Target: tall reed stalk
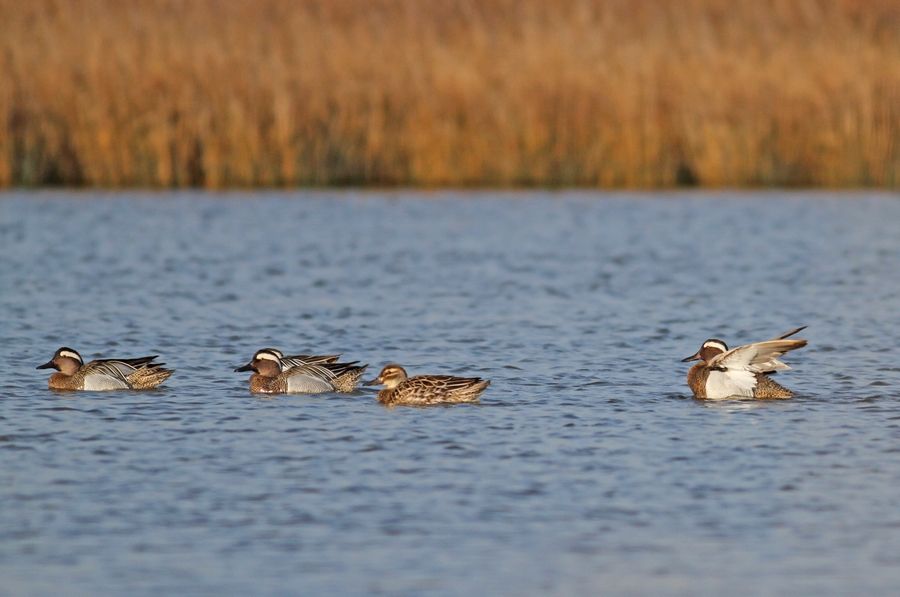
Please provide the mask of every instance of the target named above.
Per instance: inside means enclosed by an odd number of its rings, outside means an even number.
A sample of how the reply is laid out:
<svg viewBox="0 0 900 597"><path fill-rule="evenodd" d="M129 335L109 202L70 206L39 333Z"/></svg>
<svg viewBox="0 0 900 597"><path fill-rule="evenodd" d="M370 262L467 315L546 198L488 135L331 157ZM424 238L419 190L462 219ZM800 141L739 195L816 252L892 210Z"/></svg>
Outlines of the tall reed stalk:
<svg viewBox="0 0 900 597"><path fill-rule="evenodd" d="M0 0L0 186L57 184L114 186L399 185L568 185L614 187L802 185L898 187L900 177L900 0L297 0Z"/></svg>

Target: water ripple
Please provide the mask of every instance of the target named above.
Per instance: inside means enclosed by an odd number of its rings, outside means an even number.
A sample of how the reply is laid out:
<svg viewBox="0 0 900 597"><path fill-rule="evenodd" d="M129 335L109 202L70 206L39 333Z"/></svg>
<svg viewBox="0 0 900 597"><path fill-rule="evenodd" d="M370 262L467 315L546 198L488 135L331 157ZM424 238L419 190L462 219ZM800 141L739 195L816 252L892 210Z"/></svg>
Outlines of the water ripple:
<svg viewBox="0 0 900 597"><path fill-rule="evenodd" d="M0 576L11 593L170 593L393 593L588 594L698 594L742 585L750 593L891 594L900 589L897 505L900 371L895 356L900 343L899 202L888 196L790 193L715 197L687 194L636 197L628 195L448 193L449 201L408 192L287 193L202 195L13 193L2 196L0 324L0 454ZM482 375L493 380L481 406L383 409L368 389L348 396L253 396L234 368L262 345L340 353L378 367L400 361L412 371ZM810 347L792 354L783 382L799 392L795 400L706 402L691 399L679 360L712 335L738 345L807 323ZM146 393L73 394L48 392L45 373L32 370L64 343L87 356L158 354L178 372L161 389Z"/></svg>

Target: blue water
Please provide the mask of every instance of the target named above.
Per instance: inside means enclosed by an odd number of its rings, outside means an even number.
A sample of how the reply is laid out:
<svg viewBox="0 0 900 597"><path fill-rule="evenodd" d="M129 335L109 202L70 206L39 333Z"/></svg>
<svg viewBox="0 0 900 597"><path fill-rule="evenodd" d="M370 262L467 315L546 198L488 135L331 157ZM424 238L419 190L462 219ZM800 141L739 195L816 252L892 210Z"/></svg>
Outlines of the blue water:
<svg viewBox="0 0 900 597"><path fill-rule="evenodd" d="M347 191L334 193L5 193L0 202L0 594L99 594L682 595L799 595L898 594L900 584L900 200L888 194L742 193L725 194L437 193ZM494 380L478 406L384 409L367 389L354 395L257 397L248 393L246 375L231 371L264 345L292 352L337 352L369 363L372 376L385 362L400 362L412 373L479 375ZM690 398L681 360L712 335L734 344L765 339L802 324L810 346L787 355L794 369L777 377L799 395L789 401L704 403ZM33 369L65 344L89 358L157 354L177 372L160 390L143 393L66 394L47 391L47 372Z"/></svg>

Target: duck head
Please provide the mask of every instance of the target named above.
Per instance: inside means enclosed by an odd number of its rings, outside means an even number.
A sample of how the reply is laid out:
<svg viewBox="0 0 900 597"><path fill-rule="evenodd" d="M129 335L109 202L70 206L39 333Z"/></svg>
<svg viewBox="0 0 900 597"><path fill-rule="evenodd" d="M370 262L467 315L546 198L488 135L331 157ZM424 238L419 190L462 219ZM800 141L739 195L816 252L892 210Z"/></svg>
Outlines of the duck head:
<svg viewBox="0 0 900 597"><path fill-rule="evenodd" d="M696 360L701 360L705 362L709 362L713 358L719 354L727 352L728 348L725 342L718 339L712 338L707 340L702 344L700 349L693 355L682 359L682 362L688 362Z"/></svg>
<svg viewBox="0 0 900 597"><path fill-rule="evenodd" d="M251 361L244 365L234 369L235 372L252 371L265 377L274 377L282 372L280 351L273 349L261 349L255 353Z"/></svg>
<svg viewBox="0 0 900 597"><path fill-rule="evenodd" d="M388 389L392 389L396 387L401 383L407 379L407 373L400 365L394 364L387 364L381 371L377 377L365 383L364 385L383 385Z"/></svg>
<svg viewBox="0 0 900 597"><path fill-rule="evenodd" d="M80 354L73 349L66 347L61 347L55 353L52 359L46 363L36 367L36 369L55 369L66 375L70 376L76 373L83 364L83 360Z"/></svg>

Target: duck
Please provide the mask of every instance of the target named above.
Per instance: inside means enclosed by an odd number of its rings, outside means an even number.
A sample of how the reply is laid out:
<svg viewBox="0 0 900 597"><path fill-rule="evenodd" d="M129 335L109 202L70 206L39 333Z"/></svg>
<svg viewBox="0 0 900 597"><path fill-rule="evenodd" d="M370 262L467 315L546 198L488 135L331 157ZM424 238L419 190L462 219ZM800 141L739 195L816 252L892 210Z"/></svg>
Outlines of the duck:
<svg viewBox="0 0 900 597"><path fill-rule="evenodd" d="M491 382L478 377L469 378L444 375L421 375L409 377L405 369L397 364L387 364L377 377L364 384L369 386L382 385L386 387L378 392L377 398L380 403L390 406L397 405L421 405L467 403L474 403L479 401L481 395Z"/></svg>
<svg viewBox="0 0 900 597"><path fill-rule="evenodd" d="M288 393L301 393L314 394L332 392L348 393L353 391L368 365L358 365L358 361L346 363L324 362L303 364L295 366L285 366L282 361L285 357L276 349L259 349L247 364L234 368L235 372L252 371L250 379L250 392L255 393L275 394Z"/></svg>
<svg viewBox="0 0 900 597"><path fill-rule="evenodd" d="M783 354L807 346L807 341L802 339L788 339L808 327L804 326L792 330L773 339L744 345L731 349L722 340L715 338L706 339L695 354L685 358L681 362L701 361L689 369L686 381L697 399L721 399L735 397L766 399L780 399L793 397L793 392L771 379L770 375L791 368L779 359Z"/></svg>
<svg viewBox="0 0 900 597"><path fill-rule="evenodd" d="M158 355L135 358L93 360L85 364L80 354L74 349L67 347L60 347L51 360L35 369L57 369L49 378L48 386L52 390L96 391L123 390L142 390L156 388L172 375L174 371L163 367L164 363L154 362Z"/></svg>

